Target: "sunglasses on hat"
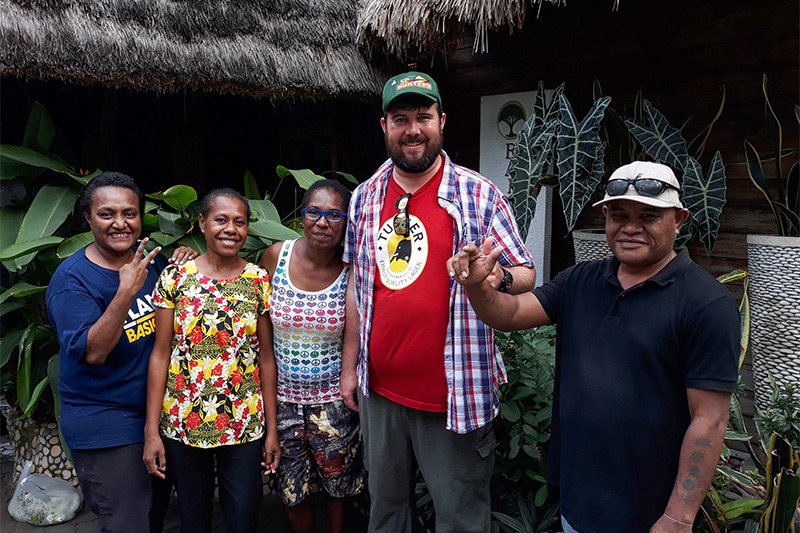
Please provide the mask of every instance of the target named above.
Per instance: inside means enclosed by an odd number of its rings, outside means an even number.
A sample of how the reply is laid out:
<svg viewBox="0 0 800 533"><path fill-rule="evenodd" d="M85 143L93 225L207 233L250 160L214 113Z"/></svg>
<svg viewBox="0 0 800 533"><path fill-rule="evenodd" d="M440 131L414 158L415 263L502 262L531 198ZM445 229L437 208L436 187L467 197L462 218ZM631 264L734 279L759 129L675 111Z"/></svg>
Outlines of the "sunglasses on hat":
<svg viewBox="0 0 800 533"><path fill-rule="evenodd" d="M672 189L680 191L680 189L671 184L652 178L634 179L622 178L612 180L607 183L605 189L607 195L612 197L624 195L628 189L630 185L633 185L637 193L643 196L652 197L657 197L664 193L667 189Z"/></svg>

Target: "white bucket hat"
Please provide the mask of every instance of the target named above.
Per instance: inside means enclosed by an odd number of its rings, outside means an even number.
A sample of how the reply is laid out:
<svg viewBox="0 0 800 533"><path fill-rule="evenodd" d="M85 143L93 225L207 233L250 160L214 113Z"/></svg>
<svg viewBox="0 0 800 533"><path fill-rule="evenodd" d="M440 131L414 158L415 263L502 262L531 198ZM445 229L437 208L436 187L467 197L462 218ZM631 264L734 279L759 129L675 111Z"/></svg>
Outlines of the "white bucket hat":
<svg viewBox="0 0 800 533"><path fill-rule="evenodd" d="M629 200L660 208L676 208L681 209L685 208L680 199L680 185L673 171L666 165L642 161L636 161L621 167L614 171L608 181L621 180L655 179L670 185L666 190L656 197L640 195L631 182L623 195L610 196L607 192L602 200L592 205L596 207L614 200Z"/></svg>

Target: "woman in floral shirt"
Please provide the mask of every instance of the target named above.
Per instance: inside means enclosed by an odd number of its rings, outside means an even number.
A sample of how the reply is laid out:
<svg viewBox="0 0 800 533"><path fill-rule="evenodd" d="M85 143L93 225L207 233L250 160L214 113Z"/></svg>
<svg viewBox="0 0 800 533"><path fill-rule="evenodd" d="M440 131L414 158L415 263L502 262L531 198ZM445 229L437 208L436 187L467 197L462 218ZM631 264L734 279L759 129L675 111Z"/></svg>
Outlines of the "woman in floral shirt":
<svg viewBox="0 0 800 533"><path fill-rule="evenodd" d="M266 271L238 256L246 238L250 213L246 200L233 189L218 189L203 199L198 222L207 244L207 252L184 265L169 267L163 271L154 291L153 303L156 307L156 342L150 359L144 457L149 473L161 477L169 467L176 479L182 532L210 532L215 463L219 482L220 500L229 532L255 532L257 526L258 508L263 495L259 461L270 472L277 467L280 455L276 417L276 370L268 312L271 288Z"/></svg>

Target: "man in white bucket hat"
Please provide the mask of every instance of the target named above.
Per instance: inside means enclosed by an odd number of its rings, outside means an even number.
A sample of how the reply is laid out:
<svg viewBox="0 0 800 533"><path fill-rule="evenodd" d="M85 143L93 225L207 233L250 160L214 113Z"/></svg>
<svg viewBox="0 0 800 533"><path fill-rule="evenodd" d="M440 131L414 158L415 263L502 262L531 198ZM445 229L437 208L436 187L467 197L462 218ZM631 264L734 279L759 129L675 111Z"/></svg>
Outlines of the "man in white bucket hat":
<svg viewBox="0 0 800 533"><path fill-rule="evenodd" d="M498 293L485 280L501 250L490 243L465 248L448 261L448 272L465 287L470 302L482 322L502 331L520 330L551 323L557 324L557 355L548 479L561 487L562 523L566 532L596 533L689 532L714 475L727 424L731 392L736 388L740 336L738 310L728 290L692 261L686 250L673 249L676 235L689 216L680 198L680 185L671 169L664 165L639 161L618 168L608 180L605 197L599 203L605 216L606 236L614 258L582 263L562 272L551 282L528 293L514 295Z"/></svg>

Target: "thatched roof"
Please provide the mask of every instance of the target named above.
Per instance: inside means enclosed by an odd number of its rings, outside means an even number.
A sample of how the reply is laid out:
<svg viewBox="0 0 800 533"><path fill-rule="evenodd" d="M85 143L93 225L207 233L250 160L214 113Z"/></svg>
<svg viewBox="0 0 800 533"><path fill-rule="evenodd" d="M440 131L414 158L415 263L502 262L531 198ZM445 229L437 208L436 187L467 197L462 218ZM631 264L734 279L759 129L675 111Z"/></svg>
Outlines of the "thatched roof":
<svg viewBox="0 0 800 533"><path fill-rule="evenodd" d="M362 0L358 21L358 38L369 52L382 51L404 58L416 55L428 55L438 52L455 43L464 30L470 28L474 30L475 38L473 52L485 52L488 47L488 33L506 27L510 31L522 27L528 3L540 8L545 1L557 5L566 4L566 0ZM613 0L615 8L620 0Z"/></svg>
<svg viewBox="0 0 800 533"><path fill-rule="evenodd" d="M385 78L364 59L355 42L357 1L349 0L0 0L0 73L39 79L53 79L159 91L172 91L183 88L263 96L279 99L377 96Z"/></svg>

